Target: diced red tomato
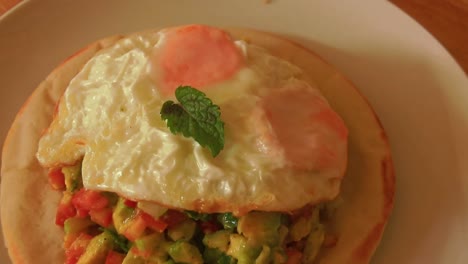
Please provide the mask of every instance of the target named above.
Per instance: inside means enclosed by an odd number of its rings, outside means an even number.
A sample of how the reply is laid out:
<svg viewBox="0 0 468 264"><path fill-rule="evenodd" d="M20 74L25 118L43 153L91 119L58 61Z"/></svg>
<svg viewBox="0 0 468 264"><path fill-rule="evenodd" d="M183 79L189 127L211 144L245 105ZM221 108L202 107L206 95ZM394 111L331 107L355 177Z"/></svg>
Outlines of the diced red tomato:
<svg viewBox="0 0 468 264"><path fill-rule="evenodd" d="M61 170L61 168L54 168L50 170L49 170L48 174L49 178L49 182L52 188L56 190L64 190L66 186L65 183L65 177Z"/></svg>
<svg viewBox="0 0 468 264"><path fill-rule="evenodd" d="M110 250L106 258L105 264L122 264L123 261L125 257L125 255L112 250Z"/></svg>
<svg viewBox="0 0 468 264"><path fill-rule="evenodd" d="M123 233L124 236L131 241L134 241L140 237L141 237L145 230L147 226L145 221L141 215L142 214L137 214L130 222L126 224L126 227Z"/></svg>
<svg viewBox="0 0 468 264"><path fill-rule="evenodd" d="M100 226L107 227L112 223L112 212L113 214L112 208L102 208L104 209L96 210L90 210L89 213L90 216L92 221L100 225Z"/></svg>
<svg viewBox="0 0 468 264"><path fill-rule="evenodd" d="M89 214L89 210L81 209L76 209L76 216L80 218L84 218L88 216Z"/></svg>
<svg viewBox="0 0 468 264"><path fill-rule="evenodd" d="M201 221L199 224L201 229L202 230L204 234L208 234L212 233L221 229L220 225L215 222L211 221L207 221L205 222Z"/></svg>
<svg viewBox="0 0 468 264"><path fill-rule="evenodd" d="M148 227L155 231L159 232L163 232L168 226L169 225L165 222L159 219L156 219L154 218L150 215L141 211L140 212L141 216L145 222L147 226Z"/></svg>
<svg viewBox="0 0 468 264"><path fill-rule="evenodd" d="M72 196L69 192L64 192L64 193L58 207L56 214L56 218L55 223L60 226L64 225L65 220L76 215L76 210L72 203Z"/></svg>
<svg viewBox="0 0 468 264"><path fill-rule="evenodd" d="M79 210L80 209L89 210L97 210L105 208L109 203L109 200L103 195L100 192L92 190L80 189L73 197L72 201L74 206Z"/></svg>
<svg viewBox="0 0 468 264"><path fill-rule="evenodd" d="M286 251L288 256L287 263L285 264L300 264L302 261L302 253L296 249L290 248L286 249Z"/></svg>
<svg viewBox="0 0 468 264"><path fill-rule="evenodd" d="M125 200L124 202L125 206L132 208L136 208L137 206L137 202L135 201L130 200L126 199Z"/></svg>
<svg viewBox="0 0 468 264"><path fill-rule="evenodd" d="M74 241L68 249L66 249L65 256L66 254L66 259L65 264L73 264L77 263L79 259L83 254L92 238L93 237L89 235L84 233L81 233Z"/></svg>
<svg viewBox="0 0 468 264"><path fill-rule="evenodd" d="M159 218L159 219L166 223L167 223L168 227L171 227L176 225L184 221L187 217L184 213L174 210L169 210L163 215Z"/></svg>

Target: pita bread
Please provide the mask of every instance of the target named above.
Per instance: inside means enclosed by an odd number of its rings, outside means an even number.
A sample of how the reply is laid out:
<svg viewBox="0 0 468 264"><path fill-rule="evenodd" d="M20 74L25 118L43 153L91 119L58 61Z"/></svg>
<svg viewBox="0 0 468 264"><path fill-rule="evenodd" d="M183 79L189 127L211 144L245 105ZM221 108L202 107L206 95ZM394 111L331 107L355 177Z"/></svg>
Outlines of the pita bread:
<svg viewBox="0 0 468 264"><path fill-rule="evenodd" d="M269 50L272 54L285 59L300 67L308 73L307 80L316 84L337 112L341 115L349 129L349 152L348 169L342 187L341 195L342 201L333 218L327 225L328 232L339 236L335 247L321 249L318 263L368 263L380 240L393 205L394 187L394 178L393 167L387 138L377 118L369 104L351 83L333 68L309 50L278 36L253 30L231 28L227 30L237 39L243 39ZM35 157L38 140L51 121L56 103L72 78L95 53L113 44L122 37L116 36L101 40L89 46L70 58L51 73L39 86L30 97L19 112L7 136L2 153L2 179L0 200L2 225L6 245L14 263L64 263L64 253L62 248L63 230L54 224L56 208L61 196L60 192L53 191L48 184L47 173L38 163Z"/></svg>

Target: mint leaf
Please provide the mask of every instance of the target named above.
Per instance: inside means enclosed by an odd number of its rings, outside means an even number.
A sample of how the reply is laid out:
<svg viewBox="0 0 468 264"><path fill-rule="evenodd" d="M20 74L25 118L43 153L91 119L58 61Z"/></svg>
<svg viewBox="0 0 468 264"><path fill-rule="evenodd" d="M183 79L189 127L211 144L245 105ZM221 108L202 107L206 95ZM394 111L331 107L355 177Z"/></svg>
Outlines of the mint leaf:
<svg viewBox="0 0 468 264"><path fill-rule="evenodd" d="M223 225L224 229L233 229L237 227L238 223L238 218L236 217L231 213L222 213L217 216L217 220Z"/></svg>
<svg viewBox="0 0 468 264"><path fill-rule="evenodd" d="M213 157L217 156L224 147L224 124L221 119L221 115L219 106L215 105L205 94L190 86L180 86L175 90L175 95L180 104L175 103L172 101L166 101L163 105L160 113L162 119L166 121L170 131L174 134L181 133L186 137L191 137L202 146L206 147L210 150Z"/></svg>

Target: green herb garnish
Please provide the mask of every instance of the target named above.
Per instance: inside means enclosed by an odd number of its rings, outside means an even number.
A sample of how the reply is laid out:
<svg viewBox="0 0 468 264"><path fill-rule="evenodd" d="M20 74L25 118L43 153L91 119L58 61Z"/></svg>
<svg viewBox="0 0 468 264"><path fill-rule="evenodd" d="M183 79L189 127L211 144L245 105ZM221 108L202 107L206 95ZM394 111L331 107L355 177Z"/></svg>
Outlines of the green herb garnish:
<svg viewBox="0 0 468 264"><path fill-rule="evenodd" d="M179 86L175 92L176 99L180 102L178 104L171 101L166 101L163 105L160 113L163 120L167 121L167 125L173 134L181 133L186 137L191 137L202 146L206 147L210 150L213 157L217 156L224 147L224 124L221 119L220 107L214 104L205 94L190 86Z"/></svg>
<svg viewBox="0 0 468 264"><path fill-rule="evenodd" d="M237 227L238 222L238 218L236 217L231 213L222 213L217 216L217 220L223 225L224 229L233 229Z"/></svg>

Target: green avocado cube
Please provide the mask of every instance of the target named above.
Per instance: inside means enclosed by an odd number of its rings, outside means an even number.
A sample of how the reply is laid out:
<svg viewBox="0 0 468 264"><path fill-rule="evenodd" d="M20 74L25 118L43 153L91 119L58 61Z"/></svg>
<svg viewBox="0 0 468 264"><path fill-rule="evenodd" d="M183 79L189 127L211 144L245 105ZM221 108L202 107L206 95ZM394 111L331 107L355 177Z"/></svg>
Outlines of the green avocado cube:
<svg viewBox="0 0 468 264"><path fill-rule="evenodd" d="M109 251L113 249L114 245L112 236L107 232L103 232L92 239L88 245L83 255L78 260L77 264L97 264L104 263L106 258Z"/></svg>
<svg viewBox="0 0 468 264"><path fill-rule="evenodd" d="M203 244L208 247L211 248L217 249L223 252L227 252L229 246L230 240L230 236L232 232L233 231L227 230L221 230L208 234L207 233L203 239Z"/></svg>
<svg viewBox="0 0 468 264"><path fill-rule="evenodd" d="M318 254L321 247L323 243L325 236L325 229L323 225L322 224L318 224L316 225L315 225L308 237L306 243L304 250L304 254L303 259L304 263L313 263L314 260Z"/></svg>
<svg viewBox="0 0 468 264"><path fill-rule="evenodd" d="M194 236L196 229L196 222L190 219L186 219L186 220L179 224L175 226L171 227L168 228L167 233L170 238L174 241L182 240L187 241L189 241Z"/></svg>
<svg viewBox="0 0 468 264"><path fill-rule="evenodd" d="M264 245L260 254L256 259L255 262L255 264L270 264L272 261L272 257L271 250L268 246Z"/></svg>
<svg viewBox="0 0 468 264"><path fill-rule="evenodd" d="M130 219L134 217L135 215L135 209L130 207L126 206L124 202L124 198L119 198L119 199L112 215L114 226L116 230L119 234L123 234L125 230L126 224L127 224L132 221L127 221Z"/></svg>
<svg viewBox="0 0 468 264"><path fill-rule="evenodd" d="M289 236L289 240L294 241L298 241L304 238L310 234L314 226L315 226L320 223L319 222L319 214L320 210L316 207L311 214L302 216L293 223L290 227Z"/></svg>
<svg viewBox="0 0 468 264"><path fill-rule="evenodd" d="M217 249L207 247L204 251L203 256L204 263L209 264L235 264L238 262L232 257L227 255L223 252Z"/></svg>
<svg viewBox="0 0 468 264"><path fill-rule="evenodd" d="M62 168L63 175L64 173L66 190L73 193L83 187L82 182L81 167L82 163L78 161L78 163L72 166L67 166Z"/></svg>
<svg viewBox="0 0 468 264"><path fill-rule="evenodd" d="M146 261L142 258L133 254L132 250L130 250L127 254L122 263L123 264L146 264Z"/></svg>
<svg viewBox="0 0 468 264"><path fill-rule="evenodd" d="M255 263L256 258L258 257L261 252L262 248L252 244L248 241L246 237L238 234L230 234L230 244L228 249L227 254L237 259L237 264L250 264Z"/></svg>
<svg viewBox="0 0 468 264"><path fill-rule="evenodd" d="M273 212L260 212L254 211L242 216L239 220L237 229L239 233L245 236L251 242L258 246L267 245L271 247L274 247L280 244L279 243L281 238L278 230L281 224L281 214Z"/></svg>
<svg viewBox="0 0 468 264"><path fill-rule="evenodd" d="M201 254L198 249L195 245L188 243L190 242L180 240L175 242L171 245L170 246L168 252L171 257L175 262L180 263L202 264L203 263L203 259Z"/></svg>
<svg viewBox="0 0 468 264"><path fill-rule="evenodd" d="M147 235L139 239L135 240L134 244L138 252L139 252L143 255L148 256L156 260L163 259L167 259L166 241L163 233L156 232L149 235Z"/></svg>
<svg viewBox="0 0 468 264"><path fill-rule="evenodd" d="M87 217L85 218L73 217L65 220L64 225L64 231L66 235L69 234L80 233L85 230L89 227L96 224Z"/></svg>

